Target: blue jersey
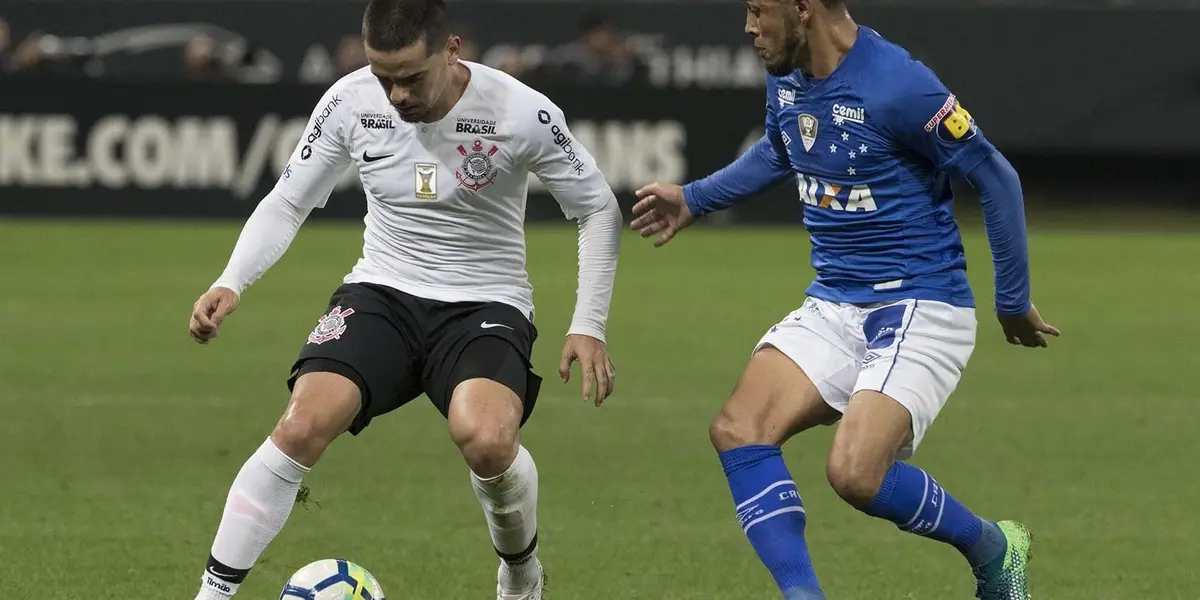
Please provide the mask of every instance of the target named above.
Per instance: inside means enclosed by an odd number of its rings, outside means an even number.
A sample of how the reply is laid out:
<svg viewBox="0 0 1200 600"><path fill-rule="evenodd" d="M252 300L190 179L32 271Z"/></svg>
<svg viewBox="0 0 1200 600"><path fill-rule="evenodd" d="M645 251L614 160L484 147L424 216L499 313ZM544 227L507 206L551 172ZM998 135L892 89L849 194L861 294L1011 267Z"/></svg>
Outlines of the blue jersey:
<svg viewBox="0 0 1200 600"><path fill-rule="evenodd" d="M966 178L996 152L964 107L931 70L869 28L860 26L857 39L840 65L825 79L812 79L798 70L784 77L767 78L766 134L749 158L755 161L759 181L732 186L730 174L720 173L685 187L685 196L694 211L708 212L721 201L716 196L753 192L790 176L794 176L812 246L811 263L817 274L807 294L830 301L863 304L911 299L927 299L973 308L974 298L966 276L966 258L954 215L950 177ZM1005 304L1008 313L1026 309L1028 292L1027 270L1016 264L1013 277L1026 280L1005 284L1015 291ZM1018 239L1023 260L1024 221L1021 213ZM1020 204L1018 180L1016 203Z"/></svg>

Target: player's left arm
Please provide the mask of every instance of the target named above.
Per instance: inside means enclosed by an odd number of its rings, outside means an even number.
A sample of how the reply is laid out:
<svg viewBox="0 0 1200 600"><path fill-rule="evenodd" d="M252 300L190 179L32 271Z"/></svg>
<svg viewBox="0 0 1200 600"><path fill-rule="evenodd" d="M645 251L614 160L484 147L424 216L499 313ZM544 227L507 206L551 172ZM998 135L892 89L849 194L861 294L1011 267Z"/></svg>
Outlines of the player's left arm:
<svg viewBox="0 0 1200 600"><path fill-rule="evenodd" d="M560 378L569 381L571 364L576 361L580 363L583 376L583 398L592 398L598 407L612 393L615 371L607 350L605 334L617 266L622 225L622 214L615 196L588 150L572 136L562 110L547 101L534 106L517 108L530 113L522 116L528 128L524 133L524 157L529 170L540 179L559 204L567 218L578 220L578 284L576 305L560 364Z"/></svg>
<svg viewBox="0 0 1200 600"><path fill-rule="evenodd" d="M956 97L927 69L921 68L904 80L899 91L890 95L882 104L884 123L902 143L928 159L940 170L954 177L967 180L978 190L994 266L996 300L995 307L1007 340L1011 343L1032 347L1046 347L1045 335L1059 336L1059 331L1043 321L1031 300L1031 279L1022 187L1018 174L1009 162L986 138L970 114Z"/></svg>

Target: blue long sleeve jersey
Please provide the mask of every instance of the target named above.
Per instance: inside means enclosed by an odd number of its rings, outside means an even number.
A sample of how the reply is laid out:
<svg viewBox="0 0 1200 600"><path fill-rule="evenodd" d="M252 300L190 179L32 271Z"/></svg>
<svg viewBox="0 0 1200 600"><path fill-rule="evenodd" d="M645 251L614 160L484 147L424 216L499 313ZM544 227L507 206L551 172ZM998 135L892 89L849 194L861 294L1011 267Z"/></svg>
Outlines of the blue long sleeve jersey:
<svg viewBox="0 0 1200 600"><path fill-rule="evenodd" d="M979 191L995 268L996 310L1002 314L1023 314L1030 307L1030 280L1021 183L1014 169L985 137L967 111L931 70L869 28L860 27L855 43L843 61L828 78L814 79L797 70L784 77L768 77L765 134L750 150L726 168L684 187L686 203L696 217L721 209L794 176L812 246L811 262L817 276L806 293L830 301L862 304L924 298L974 308L974 297L967 279L965 254L953 210L952 177L967 179Z"/></svg>

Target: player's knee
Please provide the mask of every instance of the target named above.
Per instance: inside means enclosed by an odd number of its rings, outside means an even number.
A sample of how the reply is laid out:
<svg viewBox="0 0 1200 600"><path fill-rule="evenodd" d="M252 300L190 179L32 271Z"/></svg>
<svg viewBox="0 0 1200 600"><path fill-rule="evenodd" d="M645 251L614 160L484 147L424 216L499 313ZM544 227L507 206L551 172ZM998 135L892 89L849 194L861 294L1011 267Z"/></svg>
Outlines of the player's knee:
<svg viewBox="0 0 1200 600"><path fill-rule="evenodd" d="M521 410L521 402L512 391L497 382L484 379L473 379L459 384L453 393L448 416L451 437L459 448L471 470L478 476L486 478L501 474L514 462L518 451Z"/></svg>
<svg viewBox="0 0 1200 600"><path fill-rule="evenodd" d="M835 449L830 455L826 470L827 479L834 490L842 499L853 506L860 507L870 504L878 494L887 470L887 466L876 464L876 461L866 459L853 453Z"/></svg>
<svg viewBox="0 0 1200 600"><path fill-rule="evenodd" d="M311 418L292 416L285 414L276 425L271 435L271 439L281 451L299 462L303 462L303 458L317 458L324 450L315 440L317 427Z"/></svg>
<svg viewBox="0 0 1200 600"><path fill-rule="evenodd" d="M504 472L515 460L519 445L517 436L500 427L480 425L466 428L459 431L455 439L470 469L477 475L484 478L494 477Z"/></svg>
<svg viewBox="0 0 1200 600"><path fill-rule="evenodd" d="M765 428L753 420L741 416L727 405L714 418L710 424L709 434L712 445L718 452L722 452L749 445L763 445L773 443L766 438Z"/></svg>
<svg viewBox="0 0 1200 600"><path fill-rule="evenodd" d="M313 416L290 415L290 411L280 419L270 437L280 451L297 462L305 466L310 467L314 465L336 436L330 436L322 435L324 428Z"/></svg>
<svg viewBox="0 0 1200 600"><path fill-rule="evenodd" d="M349 428L359 409L361 400L357 385L343 377L332 373L316 372L303 375L297 381L288 407L271 434L272 440L283 453L305 466L313 466L334 439Z"/></svg>

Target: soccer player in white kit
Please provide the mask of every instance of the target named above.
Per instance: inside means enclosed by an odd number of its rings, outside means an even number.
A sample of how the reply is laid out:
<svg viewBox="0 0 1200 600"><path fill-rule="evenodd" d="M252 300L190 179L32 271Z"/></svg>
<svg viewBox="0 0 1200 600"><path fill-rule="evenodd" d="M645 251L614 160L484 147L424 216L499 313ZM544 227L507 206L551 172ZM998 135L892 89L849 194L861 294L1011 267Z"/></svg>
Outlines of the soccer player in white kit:
<svg viewBox="0 0 1200 600"><path fill-rule="evenodd" d="M560 363L560 378L569 379L572 362L581 362L584 396L599 406L613 390L614 373L604 336L618 253L622 216L613 193L586 149L572 138L562 112L548 98L500 71L458 59L461 40L452 34L443 0L370 0L364 15L363 37L370 64L335 83L320 100L286 170L248 220L223 274L195 304L189 330L196 342L208 343L238 304L242 292L282 256L311 209L324 204L338 179L352 164L357 167L368 200L363 255L338 288L292 369L290 403L270 436L247 461L234 479L196 599L221 600L231 597L290 514L303 478L333 440L346 431L356 435L373 419L425 393L448 420L450 435L463 454L500 560L496 598L503 600L540 600L544 576L537 554L537 468L520 441L519 430L533 410L541 379L531 371L530 354L536 335L531 287L525 269L524 216L529 172L539 177L560 204L566 216L579 221L579 285L577 302Z"/></svg>

